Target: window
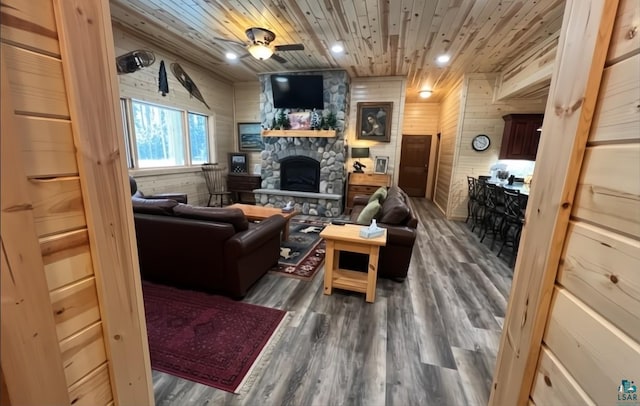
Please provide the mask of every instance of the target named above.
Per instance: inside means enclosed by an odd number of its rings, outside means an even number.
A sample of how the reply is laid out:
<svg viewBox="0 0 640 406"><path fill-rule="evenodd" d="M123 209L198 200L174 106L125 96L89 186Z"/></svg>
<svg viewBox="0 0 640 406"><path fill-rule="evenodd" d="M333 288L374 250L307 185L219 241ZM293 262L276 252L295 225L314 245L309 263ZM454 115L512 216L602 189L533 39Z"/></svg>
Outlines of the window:
<svg viewBox="0 0 640 406"><path fill-rule="evenodd" d="M208 116L177 109L134 100L130 100L130 114L123 116L131 122L124 126L130 129L127 152L132 158L129 162L131 168L153 168L184 167L201 164L209 161L210 152L209 143L209 127Z"/></svg>

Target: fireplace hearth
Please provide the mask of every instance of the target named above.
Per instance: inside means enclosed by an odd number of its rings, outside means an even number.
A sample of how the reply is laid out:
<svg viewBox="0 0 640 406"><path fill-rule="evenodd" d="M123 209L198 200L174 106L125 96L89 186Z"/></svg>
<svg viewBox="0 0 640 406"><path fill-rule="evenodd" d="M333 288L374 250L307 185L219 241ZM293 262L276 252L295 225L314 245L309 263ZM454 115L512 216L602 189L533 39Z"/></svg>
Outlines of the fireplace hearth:
<svg viewBox="0 0 640 406"><path fill-rule="evenodd" d="M280 190L307 192L318 193L320 182L320 162L312 158L304 156L291 156L283 158L280 162Z"/></svg>

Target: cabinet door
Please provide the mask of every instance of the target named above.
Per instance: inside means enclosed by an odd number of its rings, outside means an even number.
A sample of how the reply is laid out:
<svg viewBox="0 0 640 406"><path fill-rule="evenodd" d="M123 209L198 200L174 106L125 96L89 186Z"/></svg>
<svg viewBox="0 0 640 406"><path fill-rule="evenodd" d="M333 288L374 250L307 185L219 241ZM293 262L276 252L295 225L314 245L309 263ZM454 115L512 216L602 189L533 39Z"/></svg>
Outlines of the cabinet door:
<svg viewBox="0 0 640 406"><path fill-rule="evenodd" d="M520 117L516 115L505 116L505 128L499 157L502 159L518 159L535 160L540 136L538 129L542 123L542 115L524 115Z"/></svg>

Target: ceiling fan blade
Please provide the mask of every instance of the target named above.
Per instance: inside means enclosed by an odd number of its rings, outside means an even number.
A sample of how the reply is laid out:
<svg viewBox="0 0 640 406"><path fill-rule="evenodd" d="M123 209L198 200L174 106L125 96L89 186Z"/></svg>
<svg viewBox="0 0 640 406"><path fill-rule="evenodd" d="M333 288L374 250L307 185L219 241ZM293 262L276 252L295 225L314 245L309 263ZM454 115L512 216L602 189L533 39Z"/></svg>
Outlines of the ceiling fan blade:
<svg viewBox="0 0 640 406"><path fill-rule="evenodd" d="M283 45L277 45L274 47L276 51L296 51L303 50L305 49L303 44L287 44Z"/></svg>
<svg viewBox="0 0 640 406"><path fill-rule="evenodd" d="M270 57L280 63L286 63L287 61L287 60L276 54L274 54Z"/></svg>

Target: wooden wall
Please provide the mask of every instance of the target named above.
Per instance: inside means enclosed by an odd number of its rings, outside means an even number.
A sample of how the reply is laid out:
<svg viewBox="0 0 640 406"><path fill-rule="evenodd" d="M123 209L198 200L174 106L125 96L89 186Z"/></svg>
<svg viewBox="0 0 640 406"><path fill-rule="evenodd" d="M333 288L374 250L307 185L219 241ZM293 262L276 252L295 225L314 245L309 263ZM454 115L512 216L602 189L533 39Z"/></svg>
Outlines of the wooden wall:
<svg viewBox="0 0 640 406"><path fill-rule="evenodd" d="M402 127L403 129L405 90L405 77L377 77L375 78L361 78L353 79L351 83L349 119L345 129L345 139L350 148L357 147L370 147L370 159L357 159L367 167L364 172L373 172L373 161L376 156L389 156L388 172L397 185L397 173L395 169L400 158ZM389 143L356 139L357 107L357 102L393 102L391 130L391 138ZM347 162L347 172L352 168L353 160L349 158Z"/></svg>
<svg viewBox="0 0 640 406"><path fill-rule="evenodd" d="M200 66L186 61L182 58L163 49L159 46L133 35L114 24L113 29L116 55L121 55L136 49L147 49L154 52L156 60L153 65L130 74L118 75L121 98L130 98L182 109L210 116L210 143L212 140L212 161L227 163L227 153L235 150L236 144L234 135L236 130L234 119L234 85L216 78L215 66ZM197 205L206 205L209 197L204 179L199 166L188 169L132 170L131 174L136 178L140 190L147 194L170 192L182 192L188 194L189 203ZM211 110L198 100L190 96L186 89L179 83L171 71L169 65L174 62L179 63L185 71L195 82ZM158 91L158 73L161 60L164 60L169 86L169 93L163 97Z"/></svg>
<svg viewBox="0 0 640 406"><path fill-rule="evenodd" d="M546 105L546 96L535 99L505 99L493 102L496 86L497 74L469 74L464 77L463 92L464 101L460 110L462 115L455 145L455 153L451 183L449 193L447 218L459 220L465 219L467 215L467 176L489 175L489 167L498 161L501 147L504 124L503 116L512 113L543 113ZM490 148L485 151L481 152L474 151L471 145L473 137L479 134L487 134L491 140Z"/></svg>
<svg viewBox="0 0 640 406"><path fill-rule="evenodd" d="M640 39L636 31L640 18L640 6L637 1L571 0L567 3L547 109L535 177L549 182L533 182L497 364L490 404L636 404L622 399L618 389L623 379L638 381L640 358L640 140L640 112L638 106L640 59ZM573 40L580 37L582 42L576 47Z"/></svg>
<svg viewBox="0 0 640 406"><path fill-rule="evenodd" d="M436 179L434 195L434 201L441 211L446 214L449 200L450 185L454 171L454 160L456 141L461 114L461 106L463 96L462 89L462 82L459 82L445 97L441 104L441 108L439 128L441 134L437 164Z"/></svg>
<svg viewBox="0 0 640 406"><path fill-rule="evenodd" d="M117 102L112 91L116 82L107 1L29 1L8 0L2 2L2 244L2 368L11 404L72 404L76 405L149 404L152 400L149 363L135 244L131 239L133 229L130 206L125 206L124 160L120 159L121 131L114 130ZM84 66L84 61L98 66ZM104 223L95 222L99 216Z"/></svg>
<svg viewBox="0 0 640 406"><path fill-rule="evenodd" d="M260 96L261 92L259 80L254 82L242 82L234 83L234 105L235 121L232 141L233 151L239 151L238 135L237 130L237 123L249 122L260 123L261 119L260 114ZM260 164L261 160L260 152L247 152L248 156L249 172L252 173L254 164Z"/></svg>
<svg viewBox="0 0 640 406"><path fill-rule="evenodd" d="M405 103L402 132L403 136L408 135L432 135L428 173L427 186L425 197L429 199L433 199L433 182L435 174L437 159L437 137L441 103Z"/></svg>
<svg viewBox="0 0 640 406"><path fill-rule="evenodd" d="M531 396L536 404L558 402L592 404L612 404L618 401L618 387L624 378L638 383L640 360L640 114L637 106L640 84L638 77L640 70L640 40L625 38L624 34L640 21L640 6L637 1L628 0L621 2L599 94L592 128L589 137L558 271L541 353Z"/></svg>

